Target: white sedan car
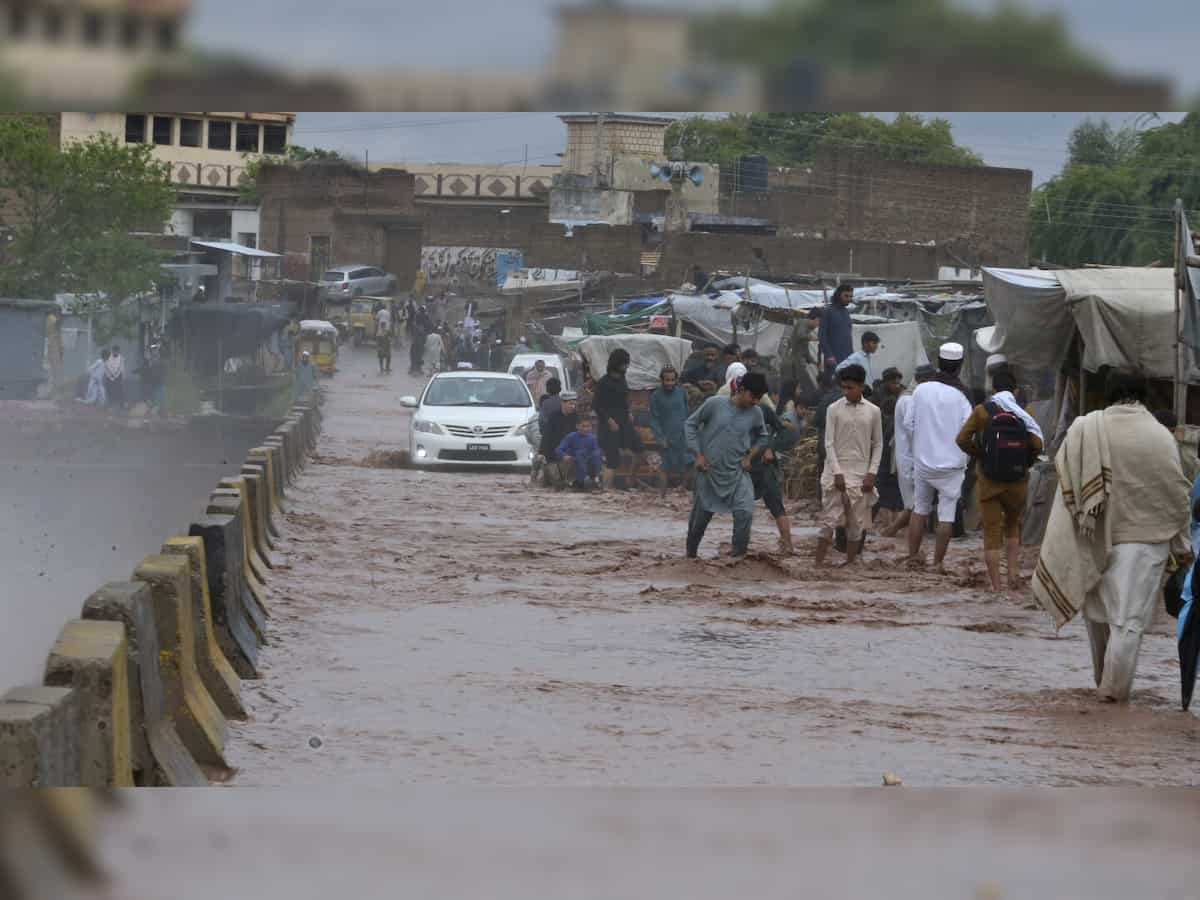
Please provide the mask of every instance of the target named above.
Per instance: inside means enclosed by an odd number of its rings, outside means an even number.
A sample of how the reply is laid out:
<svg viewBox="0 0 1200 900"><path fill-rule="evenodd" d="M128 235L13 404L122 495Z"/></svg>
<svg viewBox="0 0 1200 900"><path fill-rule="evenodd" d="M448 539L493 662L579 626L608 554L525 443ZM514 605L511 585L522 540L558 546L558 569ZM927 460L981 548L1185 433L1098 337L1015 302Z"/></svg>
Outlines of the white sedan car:
<svg viewBox="0 0 1200 900"><path fill-rule="evenodd" d="M420 399L409 395L400 399L401 406L415 409L410 429L410 458L416 466L446 465L531 467L534 451L526 437L527 430L538 421L531 394L523 379L505 373L465 370L438 373L427 384Z"/></svg>

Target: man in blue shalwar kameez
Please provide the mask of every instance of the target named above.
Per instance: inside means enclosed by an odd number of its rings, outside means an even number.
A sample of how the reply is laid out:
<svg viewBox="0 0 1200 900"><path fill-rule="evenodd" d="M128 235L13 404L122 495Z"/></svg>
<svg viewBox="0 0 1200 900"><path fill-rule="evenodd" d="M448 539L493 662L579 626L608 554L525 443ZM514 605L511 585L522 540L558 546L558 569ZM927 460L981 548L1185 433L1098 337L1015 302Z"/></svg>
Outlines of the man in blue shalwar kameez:
<svg viewBox="0 0 1200 900"><path fill-rule="evenodd" d="M689 413L688 397L685 391L679 388L679 376L677 370L668 365L660 371L660 387L650 395L650 423L657 442L662 463L662 490L666 490L668 482L683 481L690 462L685 428Z"/></svg>
<svg viewBox="0 0 1200 900"><path fill-rule="evenodd" d="M696 476L693 508L689 522L686 549L688 558L696 558L701 541L714 513L731 513L733 517L732 557L743 558L748 550L755 500L750 470L754 461L766 448L765 422L758 402L767 391L767 380L761 373L747 373L732 382L730 396L715 396L707 400L686 422L687 446L695 455Z"/></svg>

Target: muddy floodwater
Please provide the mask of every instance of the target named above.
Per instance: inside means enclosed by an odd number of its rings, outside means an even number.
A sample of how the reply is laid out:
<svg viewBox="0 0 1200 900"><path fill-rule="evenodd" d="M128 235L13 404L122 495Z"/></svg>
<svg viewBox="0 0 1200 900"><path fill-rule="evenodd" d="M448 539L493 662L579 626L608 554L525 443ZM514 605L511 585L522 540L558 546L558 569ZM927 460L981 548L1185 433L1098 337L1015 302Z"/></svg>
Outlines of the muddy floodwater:
<svg viewBox="0 0 1200 900"><path fill-rule="evenodd" d="M1095 699L1088 643L1078 620L1056 633L1029 593L999 600L985 594L978 537L952 544L949 578L899 568L900 544L872 536L858 571L814 570L812 516L797 515L799 556L774 558L776 532L763 509L756 514L751 559L733 566L718 556L731 527L727 517L715 519L697 562L682 558L689 497L626 493L592 496L531 490L524 475L490 471L425 471L372 466L382 454L407 448L408 417L398 399L421 385L401 372L379 376L369 349L343 354L342 371L326 385L328 400L319 454L293 489L279 547L286 564L270 578L271 644L263 651L263 680L245 684L252 720L233 725L229 756L239 785L400 782L508 785L877 785L883 772L897 773L906 785L1154 785L1200 783L1200 718L1179 710L1179 674L1171 620L1161 617L1145 638L1131 705L1102 705Z"/></svg>

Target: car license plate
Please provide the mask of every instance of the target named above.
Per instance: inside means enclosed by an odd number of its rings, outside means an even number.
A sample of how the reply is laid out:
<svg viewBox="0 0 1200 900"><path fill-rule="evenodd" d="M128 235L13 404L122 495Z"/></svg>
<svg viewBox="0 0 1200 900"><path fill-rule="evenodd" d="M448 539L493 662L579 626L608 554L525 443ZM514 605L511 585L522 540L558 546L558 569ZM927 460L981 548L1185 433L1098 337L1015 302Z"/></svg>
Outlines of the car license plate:
<svg viewBox="0 0 1200 900"><path fill-rule="evenodd" d="M466 448L468 452L490 452L490 444L468 443Z"/></svg>

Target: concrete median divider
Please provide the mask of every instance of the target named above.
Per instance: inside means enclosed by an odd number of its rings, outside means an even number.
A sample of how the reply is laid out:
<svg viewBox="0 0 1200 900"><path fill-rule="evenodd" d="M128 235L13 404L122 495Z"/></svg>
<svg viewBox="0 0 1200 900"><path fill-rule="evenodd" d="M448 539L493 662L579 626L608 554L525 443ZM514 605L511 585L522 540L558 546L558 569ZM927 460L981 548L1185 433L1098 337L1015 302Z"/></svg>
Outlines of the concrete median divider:
<svg viewBox="0 0 1200 900"><path fill-rule="evenodd" d="M166 694L160 670L159 640L150 586L143 582L110 582L94 592L84 604L82 615L85 620L111 621L124 623L128 651L127 660L130 689L131 753L134 781L139 786L205 786L208 780L184 745L167 710Z"/></svg>
<svg viewBox="0 0 1200 900"><path fill-rule="evenodd" d="M276 470L282 490L286 497L286 489L292 487L294 480L290 468L285 446L282 437L273 434L264 440L262 446L277 453L279 463Z"/></svg>
<svg viewBox="0 0 1200 900"><path fill-rule="evenodd" d="M274 438L280 442L285 458L285 463L289 484L294 484L300 474L301 469L299 464L298 447L294 431L290 429L285 425L281 425L273 434Z"/></svg>
<svg viewBox="0 0 1200 900"><path fill-rule="evenodd" d="M0 787L58 787L79 785L81 770L80 726L81 722L78 696L72 688L34 685L12 688L0 698Z"/></svg>
<svg viewBox="0 0 1200 900"><path fill-rule="evenodd" d="M189 526L189 535L203 538L214 632L226 658L241 679L255 679L259 677L258 664L259 638L248 607L254 601L246 596L248 589L244 580L244 551L240 516L215 514L202 516Z"/></svg>
<svg viewBox="0 0 1200 900"><path fill-rule="evenodd" d="M243 465L240 473L250 505L256 542L255 547L269 571L274 569L281 563L273 552L274 546L268 531L267 523L269 511L266 493L264 472L260 466Z"/></svg>
<svg viewBox="0 0 1200 900"><path fill-rule="evenodd" d="M8 791L0 804L0 896L6 900L91 900L104 894L100 839L103 829L97 815L93 792L80 788L49 788L35 791Z"/></svg>
<svg viewBox="0 0 1200 900"><path fill-rule="evenodd" d="M280 537L277 519L283 513L281 492L277 474L277 469L273 452L268 448L260 447L249 450L246 465L259 466L264 470L267 488L266 493L268 501L268 515L267 519L268 533L277 541Z"/></svg>
<svg viewBox="0 0 1200 900"><path fill-rule="evenodd" d="M255 511L244 478L222 478L212 497L235 497L241 501L246 533L246 551L251 571L259 584L260 589L265 585L270 569L259 552ZM265 600L265 590L260 596Z"/></svg>
<svg viewBox="0 0 1200 900"><path fill-rule="evenodd" d="M166 707L186 748L200 765L228 770L224 754L228 724L201 680L196 664L193 626L190 565L187 557L176 555L148 556L135 570L133 579L149 584L159 643L160 672L165 691Z"/></svg>
<svg viewBox="0 0 1200 900"><path fill-rule="evenodd" d="M211 494L206 514L230 515L238 517L241 539L241 556L244 609L248 612L250 622L261 646L267 642L265 622L269 615L265 602L265 588L254 574L251 563L248 516L240 492L229 490L224 491L218 490Z"/></svg>
<svg viewBox="0 0 1200 900"><path fill-rule="evenodd" d="M245 719L247 715L241 697L241 681L224 654L215 636L206 568L206 560L203 539L195 536L169 538L162 548L163 555L178 555L188 559L194 642L196 665L202 682L226 719Z"/></svg>
<svg viewBox="0 0 1200 900"><path fill-rule="evenodd" d="M73 620L64 626L48 657L44 682L47 686L70 687L76 692L80 710L80 785L86 787L133 786L131 751L130 687L129 683L125 629L122 622Z"/></svg>

